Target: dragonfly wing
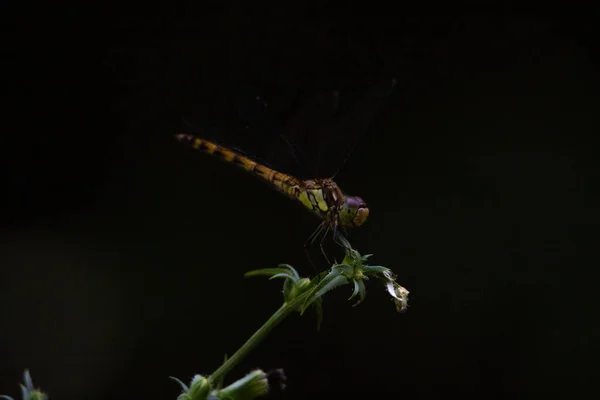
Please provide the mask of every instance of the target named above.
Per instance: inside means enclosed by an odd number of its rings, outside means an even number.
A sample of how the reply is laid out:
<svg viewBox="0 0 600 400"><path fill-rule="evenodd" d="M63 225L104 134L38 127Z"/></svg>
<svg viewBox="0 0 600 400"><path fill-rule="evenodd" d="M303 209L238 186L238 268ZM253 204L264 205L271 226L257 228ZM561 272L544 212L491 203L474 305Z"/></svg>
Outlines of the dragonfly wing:
<svg viewBox="0 0 600 400"><path fill-rule="evenodd" d="M285 173L299 177L303 179L309 177L310 171L309 165L303 157L302 151L284 133L285 107L286 100L278 99L279 106L275 111L262 96L244 97L239 96L235 100L235 109L239 118L244 122L246 141L253 142L251 146L253 153L260 154L260 159L273 168Z"/></svg>
<svg viewBox="0 0 600 400"><path fill-rule="evenodd" d="M241 153L258 162L284 173L293 175L301 179L333 177L343 165L374 116L393 89L396 80L389 79L381 81L374 85L362 99L353 103L349 101L350 96L341 96L337 90L322 91L302 102L300 107L293 106L301 96L289 97L273 96L275 107L271 107L262 96L231 96L227 100L216 98L194 107L183 122L184 132L196 135Z"/></svg>
<svg viewBox="0 0 600 400"><path fill-rule="evenodd" d="M255 99L247 104L245 109L241 107L241 102L229 99L212 98L202 103L190 106L182 120L181 124L183 133L188 133L213 142L242 154L247 157L272 168L281 169L270 164L265 151L265 143L270 143L276 135L274 128L275 121L270 122L267 118L260 118L260 102Z"/></svg>
<svg viewBox="0 0 600 400"><path fill-rule="evenodd" d="M272 96L273 102L273 107L262 96L244 97L238 97L235 102L235 108L238 116L246 123L245 127L247 138L260 143L260 159L267 160L268 164L279 171L293 175L301 179L312 179L319 176L317 157L328 131L335 121L338 101L337 93L331 91L327 92L323 91L314 95L297 107L300 95L286 96L277 93ZM259 154L253 149L253 154Z"/></svg>
<svg viewBox="0 0 600 400"><path fill-rule="evenodd" d="M339 93L336 91L321 91L304 102L291 117L287 122L284 134L285 139L294 150L297 157L305 168L310 171L308 178L322 177L326 177L321 170L321 161L319 158L323 145L327 143L328 136L338 117L339 109Z"/></svg>
<svg viewBox="0 0 600 400"><path fill-rule="evenodd" d="M365 95L359 100L355 101L350 104L344 104L342 114L330 133L327 137L327 142L322 145L319 160L324 162L325 158L331 164L329 176L334 177L346 163L348 158L354 149L361 136L367 131L375 116L393 91L396 84L396 78L391 78L378 81L368 89Z"/></svg>
<svg viewBox="0 0 600 400"><path fill-rule="evenodd" d="M374 117L393 90L396 80L391 78L378 81L369 88L366 93L361 96L352 95L348 93L331 90L319 92L299 107L286 124L283 139L289 142L301 164L310 167L310 178L318 177L322 178L335 176L345 163L362 135L368 128Z"/></svg>

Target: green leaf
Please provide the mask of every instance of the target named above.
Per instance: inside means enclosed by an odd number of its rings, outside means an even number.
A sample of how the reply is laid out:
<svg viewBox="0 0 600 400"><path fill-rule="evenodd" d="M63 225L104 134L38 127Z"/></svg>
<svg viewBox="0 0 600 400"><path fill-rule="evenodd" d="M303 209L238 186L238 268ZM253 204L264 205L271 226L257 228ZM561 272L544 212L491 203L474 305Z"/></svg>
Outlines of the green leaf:
<svg viewBox="0 0 600 400"><path fill-rule="evenodd" d="M293 291L295 286L295 282L291 279L287 279L284 281L283 288L283 293L284 301L287 301L291 296L292 291Z"/></svg>
<svg viewBox="0 0 600 400"><path fill-rule="evenodd" d="M320 329L322 322L323 317L322 302L322 298L320 297L315 300L314 304L317 317L317 331L320 331Z"/></svg>
<svg viewBox="0 0 600 400"><path fill-rule="evenodd" d="M317 284L312 290L310 294L306 299L303 304L301 308L301 313L303 313L315 300L334 288L344 284L348 282L348 279L339 272L341 271L332 269L332 271Z"/></svg>
<svg viewBox="0 0 600 400"><path fill-rule="evenodd" d="M294 279L294 277L288 272L284 273L279 273L271 276L269 279L284 278L293 281Z"/></svg>
<svg viewBox="0 0 600 400"><path fill-rule="evenodd" d="M34 388L31 376L29 370L25 370L24 373L24 378L25 388L29 390L29 391L33 391L34 389Z"/></svg>
<svg viewBox="0 0 600 400"><path fill-rule="evenodd" d="M359 296L359 300L352 306L354 307L362 303L364 300L366 296L366 288L365 284L363 280L355 281L355 283L357 283Z"/></svg>
<svg viewBox="0 0 600 400"><path fill-rule="evenodd" d="M368 265L370 266L363 266L363 270L368 274L382 274L386 272L387 271L391 271L387 268L382 266L372 266Z"/></svg>
<svg viewBox="0 0 600 400"><path fill-rule="evenodd" d="M219 390L223 388L223 387L225 375L224 373L216 383L216 389ZM225 364L226 363L228 359L228 355L226 353L224 356L223 364Z"/></svg>
<svg viewBox="0 0 600 400"><path fill-rule="evenodd" d="M175 381L181 386L182 390L186 392L190 390L189 389L188 386L183 383L182 381L175 377L170 376L169 378Z"/></svg>
<svg viewBox="0 0 600 400"><path fill-rule="evenodd" d="M354 280L353 281L354 285L354 289L352 295L350 296L348 300L350 300L356 296L357 295L358 295L360 289L359 282L360 281Z"/></svg>
<svg viewBox="0 0 600 400"><path fill-rule="evenodd" d="M275 275L282 274L290 275L290 270L285 268L263 268L265 269L260 269L249 271L244 274L245 277L262 276L271 276ZM293 272L291 275L293 276Z"/></svg>
<svg viewBox="0 0 600 400"><path fill-rule="evenodd" d="M287 269L287 270L291 272L295 280L296 280L300 279L300 275L298 273L291 265L287 264L279 264L278 267Z"/></svg>
<svg viewBox="0 0 600 400"><path fill-rule="evenodd" d="M353 275L354 271L353 267L351 265L345 264L338 264L332 267L332 272L335 272L343 275L349 278Z"/></svg>

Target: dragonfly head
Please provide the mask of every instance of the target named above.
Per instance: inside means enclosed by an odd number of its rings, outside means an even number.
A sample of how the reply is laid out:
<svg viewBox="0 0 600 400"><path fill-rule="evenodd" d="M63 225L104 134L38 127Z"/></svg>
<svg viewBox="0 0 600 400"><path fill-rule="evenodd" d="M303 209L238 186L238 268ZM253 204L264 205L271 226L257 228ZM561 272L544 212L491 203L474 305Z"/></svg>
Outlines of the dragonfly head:
<svg viewBox="0 0 600 400"><path fill-rule="evenodd" d="M339 215L339 221L342 226L348 228L361 226L367 219L369 214L369 210L366 203L359 197L355 196L346 196L340 208Z"/></svg>

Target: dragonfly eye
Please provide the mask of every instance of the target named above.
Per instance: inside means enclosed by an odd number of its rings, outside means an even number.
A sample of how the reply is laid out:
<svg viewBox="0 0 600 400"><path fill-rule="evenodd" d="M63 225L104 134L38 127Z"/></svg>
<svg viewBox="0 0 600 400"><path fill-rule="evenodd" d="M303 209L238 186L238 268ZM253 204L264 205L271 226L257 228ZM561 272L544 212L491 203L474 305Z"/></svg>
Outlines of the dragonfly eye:
<svg viewBox="0 0 600 400"><path fill-rule="evenodd" d="M363 224L367 219L369 214L369 210L366 204L360 197L352 196L347 196L345 200L341 207L340 212L340 222L342 226L347 227L357 227Z"/></svg>

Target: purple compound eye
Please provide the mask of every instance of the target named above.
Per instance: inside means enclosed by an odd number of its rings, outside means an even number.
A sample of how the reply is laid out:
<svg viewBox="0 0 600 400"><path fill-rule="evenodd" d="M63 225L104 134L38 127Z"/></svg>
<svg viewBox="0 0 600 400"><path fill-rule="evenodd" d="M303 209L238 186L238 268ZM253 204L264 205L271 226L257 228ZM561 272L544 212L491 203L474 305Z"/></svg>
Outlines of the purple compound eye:
<svg viewBox="0 0 600 400"><path fill-rule="evenodd" d="M366 204L360 197L352 196L347 196L341 208L340 213L340 222L343 226L348 227L357 227L363 224L367 219L369 214L369 210Z"/></svg>
<svg viewBox="0 0 600 400"><path fill-rule="evenodd" d="M361 208L367 208L367 206L365 202L359 197L355 196L350 196L346 198L346 205L348 208L357 210Z"/></svg>

